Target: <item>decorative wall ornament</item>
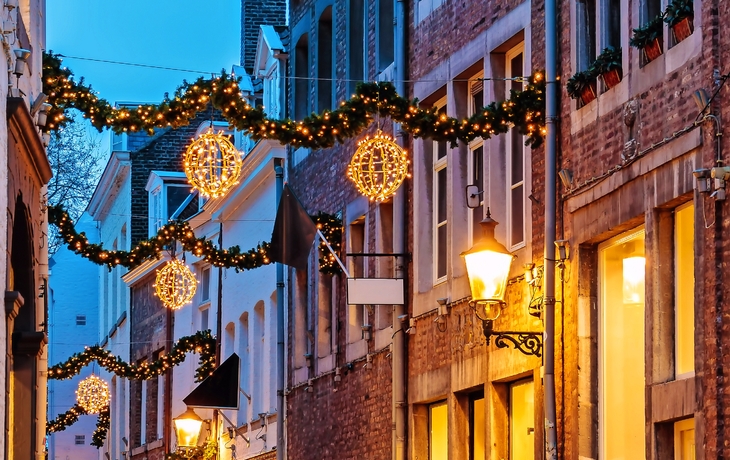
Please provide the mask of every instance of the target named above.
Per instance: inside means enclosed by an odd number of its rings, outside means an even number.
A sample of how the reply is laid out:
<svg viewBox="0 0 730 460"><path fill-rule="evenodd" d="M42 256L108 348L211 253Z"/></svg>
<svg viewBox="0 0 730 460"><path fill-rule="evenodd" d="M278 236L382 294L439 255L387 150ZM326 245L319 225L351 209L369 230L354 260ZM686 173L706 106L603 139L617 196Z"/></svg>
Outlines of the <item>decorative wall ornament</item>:
<svg viewBox="0 0 730 460"><path fill-rule="evenodd" d="M92 375L80 382L76 391L77 403L88 414L93 414L100 413L104 408L109 406L110 400L110 393L108 383L95 375Z"/></svg>
<svg viewBox="0 0 730 460"><path fill-rule="evenodd" d="M355 184L359 192L373 201L384 201L391 197L401 185L405 178L410 176L408 169L410 162L406 153L390 136L378 130L374 137L366 138L358 143L358 147L350 162L348 169L348 176Z"/></svg>
<svg viewBox="0 0 730 460"><path fill-rule="evenodd" d="M239 182L242 165L242 157L240 153L222 132L215 133L212 127L206 132L202 134L188 146L183 159L184 170L190 184L204 197L217 198L224 196L229 190Z"/></svg>
<svg viewBox="0 0 730 460"><path fill-rule="evenodd" d="M185 263L175 258L173 258L163 267L157 271L155 283L155 295L159 297L165 307L172 310L176 310L191 302L196 291L197 285L197 281L194 275Z"/></svg>

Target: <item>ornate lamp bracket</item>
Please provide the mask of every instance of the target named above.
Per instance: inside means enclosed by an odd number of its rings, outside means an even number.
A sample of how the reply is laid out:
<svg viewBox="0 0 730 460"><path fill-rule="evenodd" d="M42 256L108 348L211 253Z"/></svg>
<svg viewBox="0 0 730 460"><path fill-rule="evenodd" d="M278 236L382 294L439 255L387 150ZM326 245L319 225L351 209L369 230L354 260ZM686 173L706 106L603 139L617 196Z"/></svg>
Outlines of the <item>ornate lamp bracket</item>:
<svg viewBox="0 0 730 460"><path fill-rule="evenodd" d="M486 340L488 346L492 336L495 336L495 343L498 348L508 348L512 346L521 352L526 355L533 355L538 357L542 356L543 341L542 332L503 331L494 331L494 320L483 320L483 330Z"/></svg>

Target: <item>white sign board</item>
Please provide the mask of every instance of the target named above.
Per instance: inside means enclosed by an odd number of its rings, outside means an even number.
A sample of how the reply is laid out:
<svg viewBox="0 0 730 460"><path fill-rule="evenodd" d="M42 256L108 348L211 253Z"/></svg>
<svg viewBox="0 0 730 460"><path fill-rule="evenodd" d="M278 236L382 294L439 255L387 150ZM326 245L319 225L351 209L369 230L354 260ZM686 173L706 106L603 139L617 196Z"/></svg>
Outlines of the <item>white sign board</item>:
<svg viewBox="0 0 730 460"><path fill-rule="evenodd" d="M362 304L371 305L375 304L394 305L400 305L405 303L404 294L404 279L354 278L348 278L347 295L347 303L351 305L358 305Z"/></svg>

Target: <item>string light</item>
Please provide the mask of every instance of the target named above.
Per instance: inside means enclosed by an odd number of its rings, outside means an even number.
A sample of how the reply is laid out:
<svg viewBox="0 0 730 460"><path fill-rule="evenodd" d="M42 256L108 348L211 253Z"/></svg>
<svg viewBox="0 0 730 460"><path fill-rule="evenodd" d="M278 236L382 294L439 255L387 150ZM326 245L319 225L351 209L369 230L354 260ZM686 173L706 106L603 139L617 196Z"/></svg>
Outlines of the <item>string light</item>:
<svg viewBox="0 0 730 460"><path fill-rule="evenodd" d="M207 132L200 135L186 150L183 160L184 170L190 184L204 197L217 198L224 196L234 185L238 184L242 166L242 156L222 132L215 133L211 127Z"/></svg>
<svg viewBox="0 0 730 460"><path fill-rule="evenodd" d="M406 177L410 177L408 170L409 161L406 153L392 138L378 130L373 138L366 138L358 143L358 147L348 167L348 176L355 184L360 193L367 197L372 201L385 201L395 193Z"/></svg>
<svg viewBox="0 0 730 460"><path fill-rule="evenodd" d="M187 266L186 264L175 258L157 271L154 287L156 296L160 298L164 306L172 310L176 310L191 302L196 291L197 283L195 276Z"/></svg>
<svg viewBox="0 0 730 460"><path fill-rule="evenodd" d="M92 375L81 381L76 391L77 401L78 405L88 414L93 414L100 413L104 408L109 406L110 398L110 392L107 382L94 375Z"/></svg>

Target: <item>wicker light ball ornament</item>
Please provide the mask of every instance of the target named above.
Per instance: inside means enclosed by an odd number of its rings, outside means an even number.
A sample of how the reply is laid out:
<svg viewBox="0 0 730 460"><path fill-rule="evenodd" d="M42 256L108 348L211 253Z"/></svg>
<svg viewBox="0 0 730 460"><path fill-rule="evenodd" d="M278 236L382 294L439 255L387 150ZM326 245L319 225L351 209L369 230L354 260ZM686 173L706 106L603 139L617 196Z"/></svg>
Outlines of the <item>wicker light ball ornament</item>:
<svg viewBox="0 0 730 460"><path fill-rule="evenodd" d="M197 285L197 281L194 275L186 264L177 259L173 259L157 272L154 286L155 288L155 293L160 299L165 307L176 310L191 302L196 291Z"/></svg>
<svg viewBox="0 0 730 460"><path fill-rule="evenodd" d="M108 385L106 381L92 374L91 376L81 381L76 391L77 401L78 405L82 407L88 414L95 414L100 412L104 409L109 406L110 400L110 393Z"/></svg>
<svg viewBox="0 0 730 460"><path fill-rule="evenodd" d="M184 170L190 184L205 197L216 198L224 196L232 187L238 183L242 167L242 156L222 132L215 133L211 127L207 132L200 135L187 149L184 155L183 162Z"/></svg>
<svg viewBox="0 0 730 460"><path fill-rule="evenodd" d="M406 152L389 136L378 130L374 137L365 139L358 143L358 148L352 158L348 168L348 176L355 184L359 192L373 201L385 201L395 193L406 177L410 177L408 170L409 161Z"/></svg>

